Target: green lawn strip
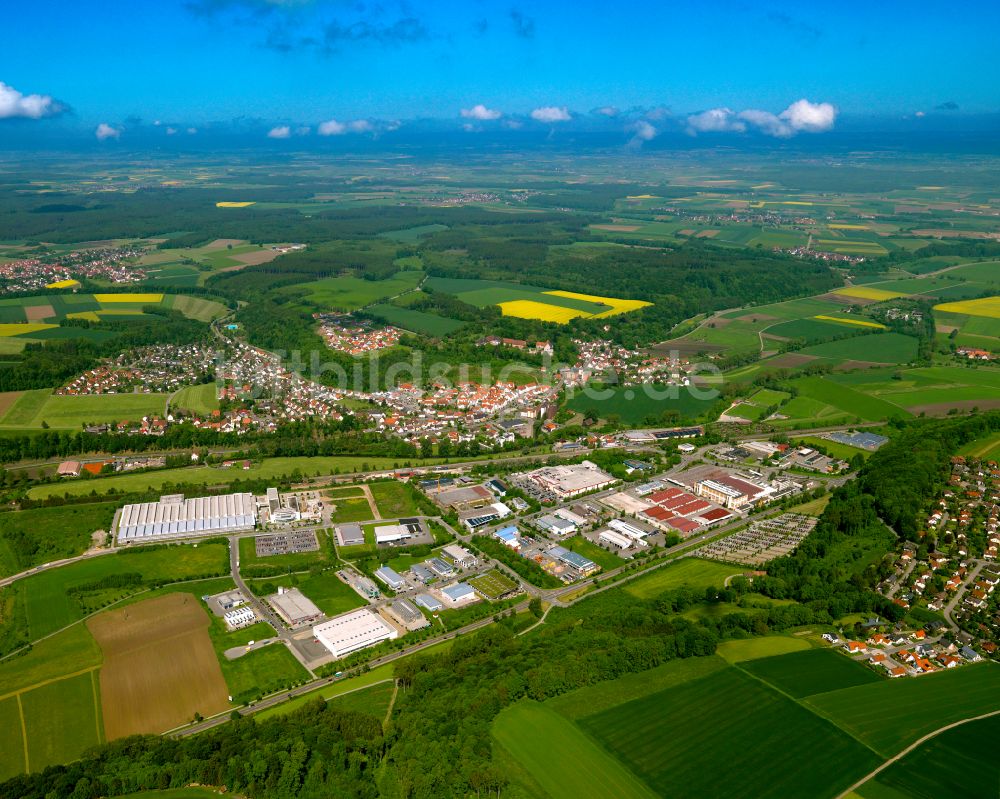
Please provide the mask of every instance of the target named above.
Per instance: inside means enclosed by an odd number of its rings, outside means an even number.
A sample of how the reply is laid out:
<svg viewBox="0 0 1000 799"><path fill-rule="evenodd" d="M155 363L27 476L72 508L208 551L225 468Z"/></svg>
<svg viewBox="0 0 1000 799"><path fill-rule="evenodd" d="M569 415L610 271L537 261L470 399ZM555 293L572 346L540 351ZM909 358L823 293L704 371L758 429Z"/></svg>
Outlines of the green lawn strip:
<svg viewBox="0 0 1000 799"><path fill-rule="evenodd" d="M867 421L877 421L894 417L908 418L912 415L903 408L880 398L871 396L845 385L834 383L821 377L796 378L792 383L803 396L822 402Z"/></svg>
<svg viewBox="0 0 1000 799"><path fill-rule="evenodd" d="M366 713L380 719L384 718L389 708L394 690L393 682L383 682L355 692L342 695L330 700L330 704L338 710Z"/></svg>
<svg viewBox="0 0 1000 799"><path fill-rule="evenodd" d="M220 408L217 389L215 382L185 387L177 392L170 402L171 408L184 409L202 415L206 415Z"/></svg>
<svg viewBox="0 0 1000 799"><path fill-rule="evenodd" d="M889 757L924 735L949 723L995 710L1000 709L1000 666L989 662L921 676L874 683L817 694L803 700L807 705L883 755Z"/></svg>
<svg viewBox="0 0 1000 799"><path fill-rule="evenodd" d="M52 428L69 429L79 429L86 423L115 422L125 420L135 421L150 415L163 416L168 394L132 394L70 396L64 395L49 395L39 407L35 396L29 400L30 408L34 413L28 417L29 405L22 405L26 396L37 392L27 392L4 417L0 426L12 428L39 428L43 422Z"/></svg>
<svg viewBox="0 0 1000 799"><path fill-rule="evenodd" d="M370 520L373 516L368 500L364 497L357 498L334 498L333 502L335 508L331 515L331 522L335 524L341 523L365 521Z"/></svg>
<svg viewBox="0 0 1000 799"><path fill-rule="evenodd" d="M637 777L570 721L545 705L531 700L523 700L504 709L493 722L492 735L534 778L551 796L600 799L611 796L621 799L650 799L656 795Z"/></svg>
<svg viewBox="0 0 1000 799"><path fill-rule="evenodd" d="M775 656L779 657L786 654L811 649L811 644L805 639L801 637L783 636L767 636L744 639L739 639L723 641L718 646L716 651L718 655L731 664L741 663L761 659L770 659Z"/></svg>
<svg viewBox="0 0 1000 799"><path fill-rule="evenodd" d="M51 389L39 389L26 391L17 399L0 420L0 425L14 427L21 427L28 426L37 415L51 394Z"/></svg>
<svg viewBox="0 0 1000 799"><path fill-rule="evenodd" d="M686 586L699 590L709 587L722 587L726 578L731 575L742 573L738 567L694 558L685 558L677 562L652 571L648 574L626 583L624 590L631 595L641 599L648 599L656 597L666 591Z"/></svg>
<svg viewBox="0 0 1000 799"><path fill-rule="evenodd" d="M683 795L692 799L733 795L760 797L832 797L881 762L877 756L840 729L737 668L729 668L582 719L578 724L616 755L661 796Z"/></svg>
<svg viewBox="0 0 1000 799"><path fill-rule="evenodd" d="M0 782L10 778L25 771L24 745L20 713L17 696L13 696L0 701Z"/></svg>
<svg viewBox="0 0 1000 799"><path fill-rule="evenodd" d="M28 738L29 765L32 771L38 771L50 765L66 763L78 758L86 748L100 744L97 732L92 676L89 672L58 681L24 692L21 698Z"/></svg>
<svg viewBox="0 0 1000 799"><path fill-rule="evenodd" d="M375 482L368 485L381 515L385 518L397 518L422 514L421 510L414 495L415 489L408 484L396 481L390 482Z"/></svg>
<svg viewBox="0 0 1000 799"><path fill-rule="evenodd" d="M160 490L166 485L179 483L208 486L227 485L235 479L245 480L278 478L299 473L303 478L340 473L397 468L404 463L404 459L356 456L326 456L304 457L269 458L251 465L249 469L236 471L206 466L167 469L138 474L116 475L93 480L37 486L27 492L32 499L40 499L67 494L73 496L112 491L123 492ZM412 465L424 465L438 463L441 459L415 460L409 461Z"/></svg>
<svg viewBox="0 0 1000 799"><path fill-rule="evenodd" d="M883 363L908 363L916 358L918 342L916 338L896 333L879 333L851 337L808 347L799 350L802 354L840 360L853 360Z"/></svg>

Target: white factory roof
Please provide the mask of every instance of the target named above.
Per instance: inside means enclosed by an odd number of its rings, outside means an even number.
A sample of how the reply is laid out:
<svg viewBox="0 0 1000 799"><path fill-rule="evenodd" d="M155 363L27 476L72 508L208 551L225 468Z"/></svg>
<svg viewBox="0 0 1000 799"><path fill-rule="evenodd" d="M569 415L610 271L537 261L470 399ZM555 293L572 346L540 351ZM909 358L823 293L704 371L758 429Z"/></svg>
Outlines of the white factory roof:
<svg viewBox="0 0 1000 799"><path fill-rule="evenodd" d="M335 657L340 658L352 652L398 637L398 631L378 615L367 609L360 609L342 615L314 627L313 634Z"/></svg>
<svg viewBox="0 0 1000 799"><path fill-rule="evenodd" d="M119 541L141 541L197 535L205 535L243 529L252 529L257 522L256 507L253 495L249 493L236 493L225 495L185 499L182 494L161 497L161 501L126 505L121 509L117 531Z"/></svg>
<svg viewBox="0 0 1000 799"><path fill-rule="evenodd" d="M631 538L613 530L604 530L599 535L599 539L606 541L622 549L630 548L635 542Z"/></svg>
<svg viewBox="0 0 1000 799"><path fill-rule="evenodd" d="M304 621L314 619L322 615L322 610L297 589L287 589L269 597L268 600L275 609L290 623L294 625Z"/></svg>
<svg viewBox="0 0 1000 799"><path fill-rule="evenodd" d="M374 528L374 533L376 544L393 542L413 537L412 534L405 525L397 524L390 524L379 526Z"/></svg>

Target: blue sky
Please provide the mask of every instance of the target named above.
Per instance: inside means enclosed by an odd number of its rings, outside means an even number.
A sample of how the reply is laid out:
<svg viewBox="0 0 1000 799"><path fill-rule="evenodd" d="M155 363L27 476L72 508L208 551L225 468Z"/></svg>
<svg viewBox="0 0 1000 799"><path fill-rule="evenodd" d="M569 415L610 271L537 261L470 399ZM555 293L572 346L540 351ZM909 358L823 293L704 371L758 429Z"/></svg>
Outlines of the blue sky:
<svg viewBox="0 0 1000 799"><path fill-rule="evenodd" d="M589 117L631 126L638 119L685 128L690 115L714 108L732 112L716 132L760 131L791 135L775 123L737 116L748 108L777 116L797 99L833 104L841 117L965 116L1000 112L1000 81L996 81L995 44L1000 21L1000 2L972 2L948 5L920 2L632 2L493 2L489 0L422 2L327 0L38 0L6 4L0 81L22 95L50 97L72 110L58 123L92 131L101 122L120 132L157 119L180 130L242 117L291 132L326 121L442 119L479 128L524 118L539 107L567 108L581 125ZM461 118L460 111L481 103L499 119ZM627 112L613 118L588 113L607 105Z"/></svg>

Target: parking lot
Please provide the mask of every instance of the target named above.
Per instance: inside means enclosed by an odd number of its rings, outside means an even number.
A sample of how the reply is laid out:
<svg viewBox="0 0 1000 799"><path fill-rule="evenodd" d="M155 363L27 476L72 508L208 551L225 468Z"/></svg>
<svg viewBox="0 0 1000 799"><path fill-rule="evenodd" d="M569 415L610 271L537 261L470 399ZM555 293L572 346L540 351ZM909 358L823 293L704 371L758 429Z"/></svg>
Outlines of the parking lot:
<svg viewBox="0 0 1000 799"><path fill-rule="evenodd" d="M260 536L255 538L255 544L256 556L261 557L315 551L319 550L319 544L314 532L308 531L301 531Z"/></svg>
<svg viewBox="0 0 1000 799"><path fill-rule="evenodd" d="M758 566L779 557L789 554L814 528L817 521L816 517L791 513L787 513L772 519L766 519L754 522L747 528L730 536L702 547L693 554L699 557L726 562Z"/></svg>

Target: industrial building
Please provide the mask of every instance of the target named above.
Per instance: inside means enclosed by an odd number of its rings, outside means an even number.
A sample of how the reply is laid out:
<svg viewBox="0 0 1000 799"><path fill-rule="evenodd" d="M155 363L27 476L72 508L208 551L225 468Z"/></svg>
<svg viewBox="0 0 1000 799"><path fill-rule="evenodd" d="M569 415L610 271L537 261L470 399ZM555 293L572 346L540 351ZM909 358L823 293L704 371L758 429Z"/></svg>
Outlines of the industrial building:
<svg viewBox="0 0 1000 799"><path fill-rule="evenodd" d="M600 567L596 563L585 557L560 546L555 546L546 551L547 556L575 570L583 576L587 576L598 571Z"/></svg>
<svg viewBox="0 0 1000 799"><path fill-rule="evenodd" d="M416 595L414 602L418 605L433 613L443 609L443 605L440 601L430 594L426 593L421 593Z"/></svg>
<svg viewBox="0 0 1000 799"><path fill-rule="evenodd" d="M477 562L476 556L466 548L459 545L449 545L442 548L442 553L453 561L458 568L464 569L473 568Z"/></svg>
<svg viewBox="0 0 1000 799"><path fill-rule="evenodd" d="M414 578L420 582L426 584L437 578L434 572L424 564L415 564L409 569Z"/></svg>
<svg viewBox="0 0 1000 799"><path fill-rule="evenodd" d="M576 465L560 465L545 467L528 473L527 477L544 490L550 492L563 500L608 487L618 481L588 460Z"/></svg>
<svg viewBox="0 0 1000 799"><path fill-rule="evenodd" d="M378 545L399 543L412 537L413 535L407 527L401 524L389 524L375 527L374 530L375 541Z"/></svg>
<svg viewBox="0 0 1000 799"><path fill-rule="evenodd" d="M615 531L636 541L644 542L645 538L649 535L649 532L632 524L616 518L608 523L608 527Z"/></svg>
<svg viewBox="0 0 1000 799"><path fill-rule="evenodd" d="M351 653L377 644L387 640L396 639L399 635L397 630L375 613L367 609L360 609L342 615L314 627L313 632L315 638L329 650L335 658L342 658Z"/></svg>
<svg viewBox="0 0 1000 799"><path fill-rule="evenodd" d="M354 546L364 544L364 534L360 525L355 523L339 525L336 529L337 540L340 546Z"/></svg>
<svg viewBox="0 0 1000 799"><path fill-rule="evenodd" d="M477 595L472 587L465 583L458 583L441 589L441 593L444 595L445 599L455 606L459 606L472 603L478 599Z"/></svg>
<svg viewBox="0 0 1000 799"><path fill-rule="evenodd" d="M425 562L425 565L438 576L443 577L448 577L454 574L454 568L449 564L440 558L434 557Z"/></svg>
<svg viewBox="0 0 1000 799"><path fill-rule="evenodd" d="M645 542L640 539L634 540L618 532L611 530L601 531L598 537L599 542L608 544L622 550L627 549L634 545L645 546Z"/></svg>
<svg viewBox="0 0 1000 799"><path fill-rule="evenodd" d="M226 495L186 499L181 494L162 496L158 502L152 502L126 505L120 510L116 532L118 543L145 542L176 538L211 535L236 531L253 529L257 522L256 503L251 493L235 493Z"/></svg>
<svg viewBox="0 0 1000 799"><path fill-rule="evenodd" d="M394 570L387 566L382 566L374 572L374 576L392 590L397 591L402 590L406 585L405 579Z"/></svg>
<svg viewBox="0 0 1000 799"><path fill-rule="evenodd" d="M492 535L508 547L516 550L520 548L519 531L516 526L510 526L496 530Z"/></svg>
<svg viewBox="0 0 1000 799"><path fill-rule="evenodd" d="M297 588L287 589L279 587L277 593L268 597L267 600L282 620L292 628L299 627L316 621L324 615L322 611Z"/></svg>
<svg viewBox="0 0 1000 799"><path fill-rule="evenodd" d="M413 603L406 599L400 599L390 604L386 610L394 619L408 630L416 630L428 626L430 622L428 620Z"/></svg>
<svg viewBox="0 0 1000 799"><path fill-rule="evenodd" d="M739 478L723 474L710 479L704 479L697 483L696 490L699 495L727 508L735 509L761 501L773 493L773 489L766 486L761 486Z"/></svg>
<svg viewBox="0 0 1000 799"><path fill-rule="evenodd" d="M466 511L459 514L460 521L470 530L470 532L493 522L511 515L512 511L508 506L501 502L496 502L488 506Z"/></svg>
<svg viewBox="0 0 1000 799"><path fill-rule="evenodd" d="M577 525L567 519L558 517L554 514L547 514L536 519L534 523L537 528L550 535L562 538L570 536L577 531Z"/></svg>

